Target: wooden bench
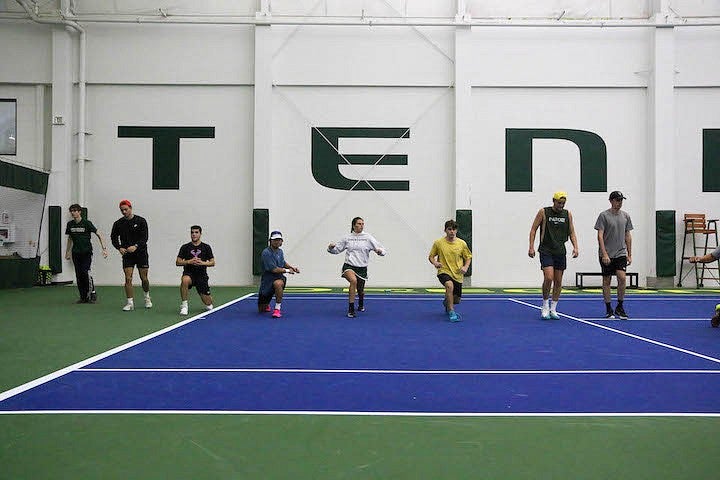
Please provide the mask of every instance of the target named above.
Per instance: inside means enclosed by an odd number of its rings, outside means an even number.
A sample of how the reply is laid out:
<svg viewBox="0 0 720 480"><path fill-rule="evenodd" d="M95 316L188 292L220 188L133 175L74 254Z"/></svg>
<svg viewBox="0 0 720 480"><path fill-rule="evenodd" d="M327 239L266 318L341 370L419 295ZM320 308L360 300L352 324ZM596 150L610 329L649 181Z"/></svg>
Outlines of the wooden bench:
<svg viewBox="0 0 720 480"><path fill-rule="evenodd" d="M588 288L583 283L583 277L589 276L593 276L602 277L602 272L576 272L576 288ZM636 289L639 288L638 283L638 273L630 272L626 272L626 276L628 280L627 287L625 288L632 288Z"/></svg>

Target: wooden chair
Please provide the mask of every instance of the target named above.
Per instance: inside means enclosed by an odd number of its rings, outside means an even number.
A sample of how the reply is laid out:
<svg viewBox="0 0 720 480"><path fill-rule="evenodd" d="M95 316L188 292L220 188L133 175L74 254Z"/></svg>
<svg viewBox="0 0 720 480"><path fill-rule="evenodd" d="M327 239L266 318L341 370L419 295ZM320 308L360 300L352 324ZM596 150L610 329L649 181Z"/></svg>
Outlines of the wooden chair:
<svg viewBox="0 0 720 480"><path fill-rule="evenodd" d="M706 219L706 214L694 213L688 213L684 215L684 235L681 262L680 274L678 283L678 287L682 287L682 281L691 271L695 272L697 288L703 287L704 281L707 273L708 277L718 282L718 275L712 273L720 268L697 263L693 264L688 263L689 270L683 275L683 269L687 260L692 256L704 256L710 251L714 250L718 246L717 223L718 219ZM691 236L692 248L692 255L686 257L686 246L688 243L688 236ZM696 235L704 235L704 243L697 241ZM709 242L712 237L714 240L714 245Z"/></svg>

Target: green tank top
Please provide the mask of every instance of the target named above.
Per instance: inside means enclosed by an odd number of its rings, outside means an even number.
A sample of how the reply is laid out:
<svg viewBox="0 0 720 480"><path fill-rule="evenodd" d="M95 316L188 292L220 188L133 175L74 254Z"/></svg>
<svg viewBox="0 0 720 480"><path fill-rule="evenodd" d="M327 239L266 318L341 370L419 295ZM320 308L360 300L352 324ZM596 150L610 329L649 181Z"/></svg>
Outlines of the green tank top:
<svg viewBox="0 0 720 480"><path fill-rule="evenodd" d="M545 220L541 227L539 251L543 253L554 255L565 255L566 251L565 244L570 236L570 227L569 212L564 209L558 213L551 207L544 207Z"/></svg>

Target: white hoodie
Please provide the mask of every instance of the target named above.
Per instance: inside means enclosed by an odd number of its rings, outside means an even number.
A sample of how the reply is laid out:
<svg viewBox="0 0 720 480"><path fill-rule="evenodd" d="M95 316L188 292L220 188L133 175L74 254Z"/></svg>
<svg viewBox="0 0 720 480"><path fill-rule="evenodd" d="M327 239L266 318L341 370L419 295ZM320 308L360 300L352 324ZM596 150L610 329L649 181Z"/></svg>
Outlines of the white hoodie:
<svg viewBox="0 0 720 480"><path fill-rule="evenodd" d="M371 251L380 250L379 255L384 256L386 252L383 246L370 234L364 231L358 234L352 232L346 235L335 244L334 248L327 250L334 255L346 250L346 256L345 263L358 267L367 267L369 263L369 255Z"/></svg>

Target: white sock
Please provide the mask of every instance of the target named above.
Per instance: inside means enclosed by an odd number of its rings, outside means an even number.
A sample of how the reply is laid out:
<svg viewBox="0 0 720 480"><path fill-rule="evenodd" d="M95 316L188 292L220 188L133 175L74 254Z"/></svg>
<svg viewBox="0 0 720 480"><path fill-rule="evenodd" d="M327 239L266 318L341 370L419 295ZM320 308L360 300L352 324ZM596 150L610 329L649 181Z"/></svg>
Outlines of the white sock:
<svg viewBox="0 0 720 480"><path fill-rule="evenodd" d="M145 299L150 298L150 292L148 291L149 292L144 292L144 297L147 298Z"/></svg>
<svg viewBox="0 0 720 480"><path fill-rule="evenodd" d="M281 310L281 303L276 303L275 305L275 309L280 310Z"/></svg>
<svg viewBox="0 0 720 480"><path fill-rule="evenodd" d="M132 298L127 298L127 304L134 304L134 299Z"/></svg>
<svg viewBox="0 0 720 480"><path fill-rule="evenodd" d="M211 305L207 305L205 306L206 310L212 310L214 308L213 304L209 304Z"/></svg>
<svg viewBox="0 0 720 480"><path fill-rule="evenodd" d="M181 303L181 307L188 307L188 302L187 300L183 300Z"/></svg>
<svg viewBox="0 0 720 480"><path fill-rule="evenodd" d="M547 299L543 299L543 308L549 308L549 301L551 300Z"/></svg>
<svg viewBox="0 0 720 480"><path fill-rule="evenodd" d="M556 310L557 305L559 302L559 300L557 301L552 300L550 305L551 311L555 312Z"/></svg>

